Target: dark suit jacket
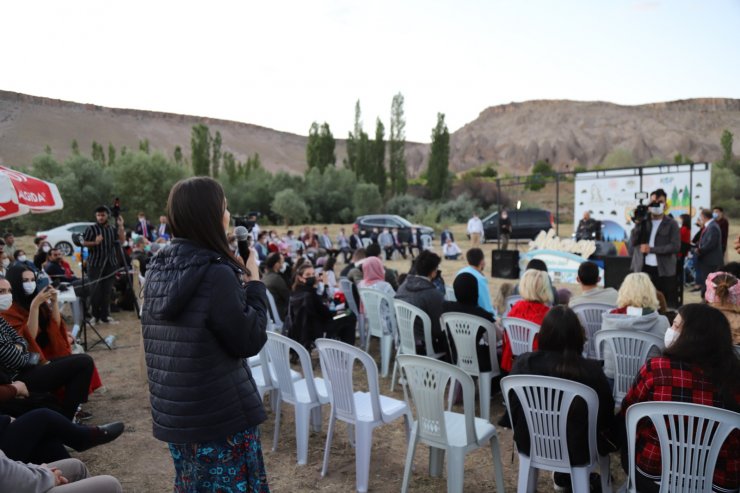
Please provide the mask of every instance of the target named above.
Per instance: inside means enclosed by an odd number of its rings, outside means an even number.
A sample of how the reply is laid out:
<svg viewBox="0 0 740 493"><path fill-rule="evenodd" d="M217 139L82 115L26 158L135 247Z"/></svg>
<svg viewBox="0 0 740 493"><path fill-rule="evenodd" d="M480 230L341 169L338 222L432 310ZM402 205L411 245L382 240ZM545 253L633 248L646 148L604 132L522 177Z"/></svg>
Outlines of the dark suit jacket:
<svg viewBox="0 0 740 493"><path fill-rule="evenodd" d="M363 248L362 239L359 234L354 234L349 238L350 249L354 251L360 248Z"/></svg>
<svg viewBox="0 0 740 493"><path fill-rule="evenodd" d="M147 234L146 236L149 241L154 241L156 229L152 225L149 221L146 221ZM142 223L137 219L136 225L134 229L134 232L139 235L143 235L143 230Z"/></svg>
<svg viewBox="0 0 740 493"><path fill-rule="evenodd" d="M722 235L720 227L715 221L711 221L706 227L699 241L697 252L699 265L701 269L707 269L719 267L723 264L723 254L721 242L722 240ZM707 273L712 272L707 270Z"/></svg>

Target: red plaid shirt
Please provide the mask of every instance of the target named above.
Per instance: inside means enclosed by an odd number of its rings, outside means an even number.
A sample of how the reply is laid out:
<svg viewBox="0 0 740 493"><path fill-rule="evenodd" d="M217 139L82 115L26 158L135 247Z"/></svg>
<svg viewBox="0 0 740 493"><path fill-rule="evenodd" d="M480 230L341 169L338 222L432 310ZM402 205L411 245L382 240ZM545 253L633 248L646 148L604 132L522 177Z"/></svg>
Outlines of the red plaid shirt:
<svg viewBox="0 0 740 493"><path fill-rule="evenodd" d="M717 389L698 366L672 360L665 357L656 357L646 362L623 401L621 411L623 415L632 404L651 401L665 401L686 402L722 408ZM721 489L736 490L740 482L740 431L736 429L730 435L721 449L714 474L713 484ZM636 466L646 475L660 477L661 473L660 444L654 427L647 419L637 426L636 455ZM735 387L735 402L740 404L740 388Z"/></svg>

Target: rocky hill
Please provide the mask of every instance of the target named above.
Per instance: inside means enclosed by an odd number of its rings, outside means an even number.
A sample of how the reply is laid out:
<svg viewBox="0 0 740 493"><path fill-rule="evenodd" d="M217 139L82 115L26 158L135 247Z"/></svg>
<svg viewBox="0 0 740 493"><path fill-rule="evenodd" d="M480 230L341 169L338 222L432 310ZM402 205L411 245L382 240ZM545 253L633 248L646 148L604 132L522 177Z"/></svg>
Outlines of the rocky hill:
<svg viewBox="0 0 740 493"><path fill-rule="evenodd" d="M451 135L451 169L461 171L489 162L498 162L511 174L526 173L537 159L548 159L561 169L579 164L596 165L613 149L621 148L630 151L638 163L654 158L670 159L677 151L696 160L716 160L720 155L720 135L725 128L740 136L740 99L695 99L635 106L622 106L604 102L532 101L491 107L483 111L480 116ZM70 151L70 143L76 139L81 149L88 152L94 140L106 148L109 142L118 147L137 148L139 140L147 138L152 148L170 155L178 144L188 157L191 127L201 122L222 133L224 150L232 152L240 160L258 152L265 167L273 171L302 172L305 166L306 137L245 123L169 113L110 108L0 91L0 164L24 167L49 144L57 157L64 158ZM425 168L430 145L421 143L407 143L407 158L410 174L416 176ZM337 156L340 163L345 155L345 142L337 140Z"/></svg>

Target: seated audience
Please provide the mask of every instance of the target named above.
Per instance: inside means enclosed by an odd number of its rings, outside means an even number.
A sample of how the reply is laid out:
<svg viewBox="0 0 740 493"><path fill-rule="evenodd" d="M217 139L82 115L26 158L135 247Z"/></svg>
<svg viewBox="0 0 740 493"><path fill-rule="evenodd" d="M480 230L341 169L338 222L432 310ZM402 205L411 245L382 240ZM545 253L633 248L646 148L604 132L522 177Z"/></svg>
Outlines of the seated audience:
<svg viewBox="0 0 740 493"><path fill-rule="evenodd" d="M622 402L620 416L624 416L630 406L641 402L662 401L685 402L726 409L740 413L740 363L733 347L729 324L726 318L718 309L702 304L689 304L681 307L672 327L665 332L665 349L659 357L648 359ZM638 423L636 447L636 487L638 491L647 493L658 492L661 473L661 450L654 426L647 419ZM734 429L720 450L711 491L737 491L740 484L740 430ZM628 466L626 454L623 454L623 467Z"/></svg>
<svg viewBox="0 0 740 493"><path fill-rule="evenodd" d="M58 357L69 345L68 335L59 328L64 326L58 321L54 321L54 312L45 314L47 331L40 330L42 306L49 300L57 307L54 290L48 288L35 297L35 282L22 282L23 287L18 296L22 303L28 302L28 318L17 325L15 330L5 319L0 317L0 376L3 381L23 381L31 392L55 392L64 388L64 394L59 407L67 419L73 419L80 404L86 402L94 369L93 359L88 354L70 354ZM12 308L14 294L17 290L11 291L11 282L5 279L0 279L0 311L4 317L10 308L16 314L24 309L22 305ZM21 278L20 273L10 271L11 278L16 286ZM44 348L55 357L49 361L44 354ZM19 319L17 315L9 318L17 323ZM23 273L33 273L23 269Z"/></svg>
<svg viewBox="0 0 740 493"><path fill-rule="evenodd" d="M377 241L380 247L385 253L385 260L392 260L392 255L395 249L393 237L388 228L384 228L383 232L379 235Z"/></svg>
<svg viewBox="0 0 740 493"><path fill-rule="evenodd" d="M491 302L491 298L487 280L484 273L486 265L485 260L485 256L482 250L478 247L469 249L466 253L466 260L469 265L458 271L457 276L466 273L471 275L477 280L478 306L489 313L494 317L496 313Z"/></svg>
<svg viewBox="0 0 740 493"><path fill-rule="evenodd" d="M447 242L443 246L443 255L446 260L457 260L462 253L462 252L458 245L448 238Z"/></svg>
<svg viewBox="0 0 740 493"><path fill-rule="evenodd" d="M474 275L466 272L462 272L457 275L453 283L453 288L455 293L456 301L445 301L443 307L443 313L462 313L476 316L491 322L495 321L493 314L479 306L478 281ZM492 366L490 357L489 342L485 329L480 327L476 336L478 361L480 372L486 372L491 371ZM456 354L454 346L454 340L448 335L450 346L452 353L451 358L453 362L456 362ZM502 340L503 332L498 332L496 336L498 341Z"/></svg>
<svg viewBox="0 0 740 493"><path fill-rule="evenodd" d="M7 254L4 252L0 252L0 277L5 277L7 273L7 269L10 267L11 263L10 259L9 259Z"/></svg>
<svg viewBox="0 0 740 493"><path fill-rule="evenodd" d="M418 255L421 251L421 246L422 244L420 236L421 236L420 232L415 227L411 227L408 243L408 250L410 255L413 260L415 256L413 251L416 250Z"/></svg>
<svg viewBox="0 0 740 493"><path fill-rule="evenodd" d="M548 274L541 270L530 269L525 272L519 284L519 293L523 299L516 302L509 312L508 317L523 319L540 325L548 312L553 301L553 295ZM504 333L501 369L506 372L510 372L513 364L513 355L511 345L506 334ZM538 337L535 337L533 347L535 351L538 347Z"/></svg>
<svg viewBox="0 0 740 493"><path fill-rule="evenodd" d="M325 259L323 267L323 278L327 295L329 298L333 298L335 294L339 287L338 283L334 269L336 262L336 256L327 256L329 257L324 257Z"/></svg>
<svg viewBox="0 0 740 493"><path fill-rule="evenodd" d="M340 228L340 232L338 235L336 240L338 251L343 254L344 262L345 264L349 263L353 250L350 246L350 241L346 236L344 228Z"/></svg>
<svg viewBox="0 0 740 493"><path fill-rule="evenodd" d="M603 288L597 285L601 280L598 267L595 263L586 261L580 264L578 271L577 280L581 287L582 294L571 299L569 305L571 307L586 303L601 303L616 306L618 294L614 287Z"/></svg>
<svg viewBox="0 0 740 493"><path fill-rule="evenodd" d="M364 247L358 224L354 224L352 230L352 234L349 239L349 246L352 252L354 252L359 249Z"/></svg>
<svg viewBox="0 0 740 493"><path fill-rule="evenodd" d="M620 329L625 330L637 330L652 334L662 338L670 325L666 317L658 313L659 304L654 286L646 273L632 273L626 276L618 292L617 307L609 313L603 315L602 330ZM605 345L603 354L604 362L604 371L608 379L613 379L615 370L610 348Z"/></svg>
<svg viewBox="0 0 740 493"><path fill-rule="evenodd" d="M715 272L708 276L706 282L706 290L705 299L709 305L721 311L728 320L732 335L733 343L740 346L740 284L737 277L727 272Z"/></svg>
<svg viewBox="0 0 740 493"><path fill-rule="evenodd" d="M602 456L616 450L608 438L615 435L614 404L611 388L598 362L582 357L585 341L584 330L576 314L569 308L562 306L555 306L549 311L542 321L539 336L539 350L521 355L516 361L511 371L511 375L539 375L561 378L584 384L593 389L598 396L597 431L597 448ZM572 466L583 466L589 463L588 426L587 407L578 399L573 402L568 417L568 454ZM525 416L518 398L512 392L510 396L510 408L516 445L519 452L529 456L530 440ZM553 478L556 488L570 488L570 474L555 472Z"/></svg>
<svg viewBox="0 0 740 493"><path fill-rule="evenodd" d="M395 291L389 283L385 281L385 270L382 261L377 257L369 257L363 262L362 267L363 278L358 284L358 288L368 288L376 290L393 297L396 295ZM383 334L391 334L392 330L392 324L391 317L395 316L393 313L394 308L384 303L381 306L381 316L383 323ZM360 306L361 312L365 312L364 306Z"/></svg>
<svg viewBox="0 0 740 493"><path fill-rule="evenodd" d="M548 273L547 265L540 259L535 258L535 259L530 260L526 267L525 272L528 270L536 270ZM547 282L550 284L550 289L552 292L552 304L557 304L559 300L556 288L553 286L548 274ZM519 289L519 283L513 289L512 295L520 294Z"/></svg>
<svg viewBox="0 0 740 493"><path fill-rule="evenodd" d="M33 262L27 259L25 251L21 249L17 249L13 255L14 260L10 265L22 264L29 268L35 272L38 272L38 270Z"/></svg>
<svg viewBox="0 0 740 493"><path fill-rule="evenodd" d="M398 290L398 272L394 269L385 266L385 280L392 286L394 290ZM366 252L366 257L376 257L380 258L381 254L381 249L378 243L373 243L367 247ZM360 278L352 281L355 282L359 282Z"/></svg>
<svg viewBox="0 0 740 493"><path fill-rule="evenodd" d="M509 311L509 306L507 306L506 300L509 296L513 294L513 290L514 286L510 282L505 282L500 285L498 290L494 293L493 302L494 308L498 314L505 314Z"/></svg>
<svg viewBox="0 0 740 493"><path fill-rule="evenodd" d="M268 232L266 231L261 231L258 235L254 248L258 254L258 258L259 262L263 262L266 258L269 253L268 246L267 248Z"/></svg>
<svg viewBox="0 0 740 493"><path fill-rule="evenodd" d="M285 320L287 313L291 293L285 278L283 275L286 269L286 264L283 257L280 253L271 253L267 258L264 264L265 269L265 273L262 280L266 288L274 298L276 307L281 320Z"/></svg>
<svg viewBox="0 0 740 493"><path fill-rule="evenodd" d="M70 265L64 260L61 250L54 248L50 251L48 261L43 268L54 284L56 285L60 282L73 283L79 280L72 270Z"/></svg>
<svg viewBox="0 0 740 493"><path fill-rule="evenodd" d="M8 231L3 234L3 238L5 245L3 249L4 253L9 257L7 258L12 258L17 247L15 244L15 238L13 232Z"/></svg>
<svg viewBox="0 0 740 493"><path fill-rule="evenodd" d="M433 279L438 276L438 269L441 259L438 255L430 251L423 251L416 259L414 263L415 269L415 274L409 274L404 282L397 291L395 298L409 303L419 308L428 314L431 320L432 344L435 352L448 352L447 338L440 325L440 317L443 309L444 295L434 286ZM420 319L416 319L414 329L417 348L417 354L426 355L423 325Z"/></svg>
<svg viewBox="0 0 740 493"><path fill-rule="evenodd" d="M340 277L345 277L349 278L349 273L355 269L359 271L359 267L358 264L360 264L362 260L366 258L366 252L364 248L357 248L353 253L350 262L344 267L340 273Z"/></svg>
<svg viewBox="0 0 740 493"><path fill-rule="evenodd" d="M38 245L38 249L34 257L33 262L37 270L38 271L42 271L43 265L47 262L49 253L51 252L52 247L50 243L45 240L41 240Z"/></svg>
<svg viewBox="0 0 740 493"><path fill-rule="evenodd" d="M399 252L403 258L403 259L407 259L406 252L406 247L400 240L398 230L397 228L393 228L392 232L393 244L393 250Z"/></svg>

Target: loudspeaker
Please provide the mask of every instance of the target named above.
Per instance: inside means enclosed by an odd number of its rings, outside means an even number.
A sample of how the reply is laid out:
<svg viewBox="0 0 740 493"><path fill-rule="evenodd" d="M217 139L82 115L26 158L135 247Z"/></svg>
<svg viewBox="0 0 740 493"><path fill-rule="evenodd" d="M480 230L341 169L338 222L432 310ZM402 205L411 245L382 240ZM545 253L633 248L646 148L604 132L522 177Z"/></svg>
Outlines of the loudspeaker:
<svg viewBox="0 0 740 493"><path fill-rule="evenodd" d="M604 259L604 283L605 287L611 287L618 290L626 276L631 273L631 257L623 256L606 256Z"/></svg>
<svg viewBox="0 0 740 493"><path fill-rule="evenodd" d="M511 279L518 279L519 275L519 250L492 250L492 258L491 273L492 277Z"/></svg>

